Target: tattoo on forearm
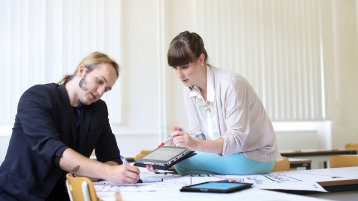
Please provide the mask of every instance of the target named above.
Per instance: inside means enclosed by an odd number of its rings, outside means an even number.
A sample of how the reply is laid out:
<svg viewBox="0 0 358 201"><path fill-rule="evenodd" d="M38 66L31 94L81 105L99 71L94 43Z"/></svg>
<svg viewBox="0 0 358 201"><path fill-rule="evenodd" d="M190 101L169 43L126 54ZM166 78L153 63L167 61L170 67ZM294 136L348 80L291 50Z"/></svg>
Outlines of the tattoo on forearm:
<svg viewBox="0 0 358 201"><path fill-rule="evenodd" d="M80 167L78 164L77 166L70 170L70 172L74 174L78 172L80 168Z"/></svg>

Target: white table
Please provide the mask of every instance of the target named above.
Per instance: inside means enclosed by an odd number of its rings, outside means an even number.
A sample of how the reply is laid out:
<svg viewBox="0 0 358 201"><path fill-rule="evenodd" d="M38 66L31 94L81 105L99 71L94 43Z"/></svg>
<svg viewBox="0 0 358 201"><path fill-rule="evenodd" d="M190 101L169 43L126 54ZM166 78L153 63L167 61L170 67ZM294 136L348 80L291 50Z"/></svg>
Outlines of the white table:
<svg viewBox="0 0 358 201"><path fill-rule="evenodd" d="M160 189L153 188L145 191L137 190L139 191L121 191L121 196L124 201L159 201L163 200L184 201L194 201L201 200L199 201L223 200L227 201L236 200L249 200L256 201L254 200L267 201L279 200L296 201L294 200L306 201L325 200L320 198L339 200L349 200L358 197L358 190L336 193L319 193L304 195L298 195L266 190L261 190L256 188L252 188L228 194L212 193L196 193L180 192L179 189L181 184L174 186L170 186L170 183L166 184L161 186ZM346 168L314 169L310 170L288 171L284 173L295 178L317 182L323 187L333 189L336 187L344 187L348 185L353 186L358 189L358 167L348 167ZM108 201L115 200L114 192L97 192L97 195L103 200ZM155 183L151 184L148 184L148 187L152 187L156 185ZM183 177L177 176L178 181Z"/></svg>
<svg viewBox="0 0 358 201"><path fill-rule="evenodd" d="M125 201L183 201L220 201L218 200L231 201L245 200L256 201L278 201L276 200L285 201L328 201L325 199L304 196L284 193L258 189L254 188L250 188L242 191L231 193L226 194L212 193L194 193L174 191L162 192L125 192L121 193L122 200ZM105 201L115 201L114 194L113 192L109 193L105 193L101 192L103 193L98 194L99 198Z"/></svg>

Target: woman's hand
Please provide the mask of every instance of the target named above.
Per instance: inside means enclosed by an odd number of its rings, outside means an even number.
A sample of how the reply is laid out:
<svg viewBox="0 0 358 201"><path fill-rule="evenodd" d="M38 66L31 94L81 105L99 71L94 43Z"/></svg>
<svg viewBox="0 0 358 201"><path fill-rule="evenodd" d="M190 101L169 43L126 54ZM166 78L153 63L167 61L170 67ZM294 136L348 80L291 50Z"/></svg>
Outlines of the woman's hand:
<svg viewBox="0 0 358 201"><path fill-rule="evenodd" d="M153 172L153 173L158 172L158 169L154 169L151 165L147 165L145 166L148 171Z"/></svg>
<svg viewBox="0 0 358 201"><path fill-rule="evenodd" d="M220 137L220 138L213 140L207 140L209 141L204 140L200 141L193 138L187 133L183 131L176 131L169 135L170 137L174 137L172 141L175 146L185 147L186 148L193 151L200 151L204 152L222 154L224 139Z"/></svg>
<svg viewBox="0 0 358 201"><path fill-rule="evenodd" d="M184 147L190 150L196 151L195 150L199 149L198 148L199 141L198 141L193 138L187 133L183 131L176 131L169 135L170 137L174 136L173 140L172 141L175 146Z"/></svg>

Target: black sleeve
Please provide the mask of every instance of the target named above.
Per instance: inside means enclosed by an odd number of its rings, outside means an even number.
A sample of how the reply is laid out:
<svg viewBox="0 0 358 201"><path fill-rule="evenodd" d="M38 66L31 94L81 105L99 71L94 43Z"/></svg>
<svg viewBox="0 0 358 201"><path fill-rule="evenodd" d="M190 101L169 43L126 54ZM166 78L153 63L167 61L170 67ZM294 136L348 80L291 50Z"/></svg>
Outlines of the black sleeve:
<svg viewBox="0 0 358 201"><path fill-rule="evenodd" d="M101 135L96 145L95 150L96 156L98 161L104 162L111 161L117 162L118 164L122 164L122 162L120 158L120 152L118 148L117 142L114 134L113 134L109 123L107 106L106 106L105 102L102 102L101 107L102 105L101 110L106 112L102 113L104 114L103 118L105 122L102 130Z"/></svg>
<svg viewBox="0 0 358 201"><path fill-rule="evenodd" d="M40 85L36 85L27 90L22 96L19 101L17 114L21 124L21 126L28 141L32 150L36 152L40 157L48 163L59 167L59 160L63 152L67 147L64 143L60 141L59 134L55 126L54 120L51 113L53 105L51 98L47 90L44 86Z"/></svg>

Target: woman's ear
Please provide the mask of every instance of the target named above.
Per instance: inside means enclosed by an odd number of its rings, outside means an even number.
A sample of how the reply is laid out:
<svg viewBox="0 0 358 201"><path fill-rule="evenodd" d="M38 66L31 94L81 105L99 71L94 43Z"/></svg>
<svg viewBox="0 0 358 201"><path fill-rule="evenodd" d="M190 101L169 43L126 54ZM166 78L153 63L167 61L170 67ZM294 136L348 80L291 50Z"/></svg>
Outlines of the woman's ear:
<svg viewBox="0 0 358 201"><path fill-rule="evenodd" d="M205 63L205 55L202 53L201 53L198 60L200 65L202 65L202 67Z"/></svg>

